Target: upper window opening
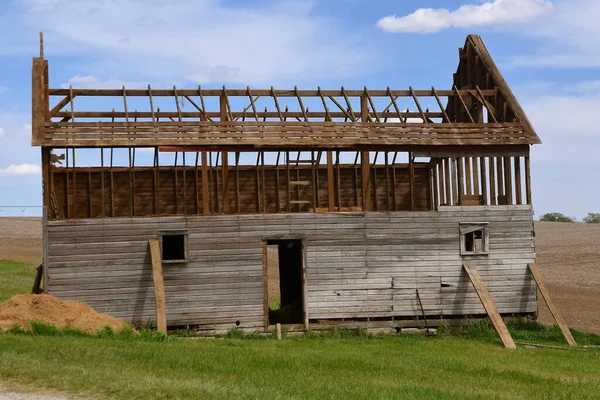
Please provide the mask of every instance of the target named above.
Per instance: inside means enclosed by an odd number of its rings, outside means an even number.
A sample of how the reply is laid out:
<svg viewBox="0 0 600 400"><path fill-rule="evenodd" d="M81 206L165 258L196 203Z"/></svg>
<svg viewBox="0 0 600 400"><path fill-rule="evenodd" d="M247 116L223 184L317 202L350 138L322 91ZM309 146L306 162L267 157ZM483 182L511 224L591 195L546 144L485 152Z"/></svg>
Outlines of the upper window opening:
<svg viewBox="0 0 600 400"><path fill-rule="evenodd" d="M461 255L489 254L489 236L487 223L478 223L474 224L470 223L460 223L460 235Z"/></svg>
<svg viewBox="0 0 600 400"><path fill-rule="evenodd" d="M183 233L177 233L161 233L162 253L162 262L182 262L187 260L187 234Z"/></svg>

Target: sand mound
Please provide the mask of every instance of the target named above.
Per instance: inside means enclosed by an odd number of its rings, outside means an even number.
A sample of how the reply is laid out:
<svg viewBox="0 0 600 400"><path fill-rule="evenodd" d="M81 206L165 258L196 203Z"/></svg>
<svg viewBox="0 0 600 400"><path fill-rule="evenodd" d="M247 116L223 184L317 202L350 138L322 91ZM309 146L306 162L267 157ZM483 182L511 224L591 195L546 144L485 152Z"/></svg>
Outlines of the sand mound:
<svg viewBox="0 0 600 400"><path fill-rule="evenodd" d="M85 303L74 301L62 301L50 295L40 294L38 295L21 295L15 296L0 305L0 331L7 330L19 324L23 329L31 329L30 322L35 321L50 324L60 328L70 328L93 334L107 325L115 331L120 331L128 325L117 318L98 313Z"/></svg>

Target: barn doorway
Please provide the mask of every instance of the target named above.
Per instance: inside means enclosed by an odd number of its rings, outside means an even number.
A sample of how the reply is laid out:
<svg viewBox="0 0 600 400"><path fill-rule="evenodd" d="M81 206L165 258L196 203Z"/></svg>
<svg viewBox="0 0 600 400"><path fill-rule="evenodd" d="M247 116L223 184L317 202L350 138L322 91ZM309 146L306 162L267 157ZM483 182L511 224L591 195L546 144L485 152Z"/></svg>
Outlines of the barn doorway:
<svg viewBox="0 0 600 400"><path fill-rule="evenodd" d="M304 300L303 241L298 239L289 239L287 240L266 240L266 252L268 325L279 324L304 324Z"/></svg>

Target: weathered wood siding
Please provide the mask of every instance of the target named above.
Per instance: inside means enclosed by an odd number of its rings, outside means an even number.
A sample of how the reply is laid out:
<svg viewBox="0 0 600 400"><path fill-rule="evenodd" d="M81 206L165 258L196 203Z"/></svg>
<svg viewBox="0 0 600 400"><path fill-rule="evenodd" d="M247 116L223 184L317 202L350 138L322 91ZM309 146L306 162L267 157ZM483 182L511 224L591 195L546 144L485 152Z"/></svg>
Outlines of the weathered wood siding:
<svg viewBox="0 0 600 400"><path fill-rule="evenodd" d="M481 314L484 310L463 269L459 248L459 222L488 222L490 254L466 257L479 271L501 313L531 313L537 311L536 287L526 265L535 260L531 206L507 206L441 207L438 212L349 213L241 215L97 219L70 221L49 221L48 226L48 290L59 298L85 301L97 310L137 323L145 323L154 319L154 298L148 240L162 230L183 229L189 231L189 261L185 264L165 264L163 270L167 302L168 325L200 325L208 332L222 332L234 327L238 320L241 327L250 331L264 329L263 239L284 235L294 235L305 239L308 306L310 320L365 318L397 318L421 315L416 298L418 288L427 316Z"/></svg>

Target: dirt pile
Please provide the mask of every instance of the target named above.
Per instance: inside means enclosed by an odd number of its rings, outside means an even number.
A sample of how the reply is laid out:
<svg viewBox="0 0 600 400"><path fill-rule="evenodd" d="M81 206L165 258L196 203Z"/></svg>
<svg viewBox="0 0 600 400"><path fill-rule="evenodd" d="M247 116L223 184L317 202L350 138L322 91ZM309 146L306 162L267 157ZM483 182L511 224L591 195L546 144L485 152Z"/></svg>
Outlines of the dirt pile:
<svg viewBox="0 0 600 400"><path fill-rule="evenodd" d="M0 305L0 331L7 330L19 324L23 329L31 329L30 322L35 321L53 325L59 328L70 328L93 334L107 325L115 331L120 331L127 327L126 323L114 317L98 313L85 303L74 301L62 301L50 295L41 294L39 295L21 295L15 296Z"/></svg>

